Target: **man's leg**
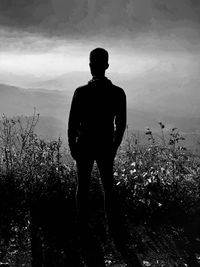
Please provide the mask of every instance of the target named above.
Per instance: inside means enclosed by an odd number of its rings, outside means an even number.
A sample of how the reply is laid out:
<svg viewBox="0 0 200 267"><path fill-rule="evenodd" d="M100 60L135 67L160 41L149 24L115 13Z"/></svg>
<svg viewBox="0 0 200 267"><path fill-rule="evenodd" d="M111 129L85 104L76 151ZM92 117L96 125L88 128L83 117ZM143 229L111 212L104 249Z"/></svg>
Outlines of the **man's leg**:
<svg viewBox="0 0 200 267"><path fill-rule="evenodd" d="M88 223L88 204L89 190L89 186L92 168L93 166L94 160L83 156L79 158L78 158L76 162L77 164L77 170L78 182L77 187L76 194L77 216L79 226L82 226Z"/></svg>
<svg viewBox="0 0 200 267"><path fill-rule="evenodd" d="M89 194L89 185L91 173L94 161L93 159L88 159L86 157L81 159L77 160L78 182L77 190L76 195L77 206L78 218L78 229L80 237L80 244L84 260L88 267L105 267L104 260L104 256L100 245L94 234L88 224L89 218L88 200Z"/></svg>
<svg viewBox="0 0 200 267"><path fill-rule="evenodd" d="M113 185L113 170L114 160L110 157L102 157L97 160L98 165L104 190L104 200L105 210L109 228L109 232L114 242L117 249L121 254L123 258L127 264L127 266L134 267L140 267L142 266L139 261L135 252L129 248L131 244L130 235L126 225L125 214L123 208L123 203L121 203L118 195Z"/></svg>
<svg viewBox="0 0 200 267"><path fill-rule="evenodd" d="M112 237L114 238L115 234L119 235L119 230L118 225L120 219L121 222L121 216L119 216L119 211L118 200L113 184L113 167L114 161L112 157L110 156L111 157L102 156L102 157L97 159L97 164L99 169L104 191L104 207L108 223L109 231Z"/></svg>

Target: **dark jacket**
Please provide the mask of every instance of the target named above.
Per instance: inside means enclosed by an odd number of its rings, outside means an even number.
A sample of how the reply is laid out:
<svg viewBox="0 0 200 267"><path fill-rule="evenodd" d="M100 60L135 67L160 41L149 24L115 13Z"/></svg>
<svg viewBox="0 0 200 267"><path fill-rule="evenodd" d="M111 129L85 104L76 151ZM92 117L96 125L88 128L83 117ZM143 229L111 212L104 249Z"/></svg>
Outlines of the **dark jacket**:
<svg viewBox="0 0 200 267"><path fill-rule="evenodd" d="M78 154L82 154L96 156L108 153L116 153L118 147L121 143L126 126L126 96L123 89L112 84L110 80L105 77L101 79L93 79L86 85L80 87L75 90L71 105L68 124L68 141L72 156L76 158Z"/></svg>

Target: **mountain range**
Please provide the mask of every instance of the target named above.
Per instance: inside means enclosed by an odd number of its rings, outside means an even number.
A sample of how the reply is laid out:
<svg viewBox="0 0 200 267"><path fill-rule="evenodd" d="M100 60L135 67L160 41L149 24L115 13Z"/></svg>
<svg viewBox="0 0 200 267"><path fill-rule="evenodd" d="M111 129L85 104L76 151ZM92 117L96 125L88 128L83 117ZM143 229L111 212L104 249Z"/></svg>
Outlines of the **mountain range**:
<svg viewBox="0 0 200 267"><path fill-rule="evenodd" d="M198 116L199 93L195 99L189 96L192 94L182 88L180 89L182 93L181 95L179 90L173 90L169 85L167 89L165 84L160 83L160 89L154 89L154 82L149 78L148 86L145 89L145 84L140 82L137 78L124 82L122 76L118 83L125 89L128 101L128 121L129 129L136 131L144 131L149 126L155 133L160 131L158 123L160 120L164 124L167 131L176 126L184 135L194 135L197 141L200 131L200 116ZM52 81L46 81L46 83L42 82L36 86L28 89L18 87L5 84L0 84L0 114L4 114L9 117L20 115L32 116L35 107L36 108L36 112L40 114L40 120L38 124L38 132L42 137L50 139L58 138L59 136L66 139L67 131L67 123L71 100L75 86L75 81L72 87L74 87L72 91L56 90L49 90L36 87L42 85L48 86L49 83L53 84ZM196 87L193 87L193 91L197 90L198 84L196 84ZM66 80L66 76L62 76L63 80ZM171 86L174 86L173 81L171 81ZM136 87L140 89L136 91L134 88ZM130 84L134 85L132 90ZM182 87L186 87L187 83L186 84ZM113 74L113 80L115 77ZM135 90L135 94L132 92Z"/></svg>

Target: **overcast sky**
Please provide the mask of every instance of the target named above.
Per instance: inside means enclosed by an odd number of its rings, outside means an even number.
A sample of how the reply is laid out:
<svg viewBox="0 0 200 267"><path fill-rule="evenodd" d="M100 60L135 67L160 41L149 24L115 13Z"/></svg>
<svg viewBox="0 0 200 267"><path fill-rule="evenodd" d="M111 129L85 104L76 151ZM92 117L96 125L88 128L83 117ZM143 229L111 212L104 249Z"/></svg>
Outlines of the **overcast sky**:
<svg viewBox="0 0 200 267"><path fill-rule="evenodd" d="M194 0L71 0L0 0L0 79L10 74L19 75L30 75L38 77L52 77L73 71L88 71L88 55L91 49L98 46L105 47L110 53L110 72L128 73L132 76L136 76L153 68L162 69L160 71L173 72L174 68L185 74L198 72L200 55L200 0Z"/></svg>

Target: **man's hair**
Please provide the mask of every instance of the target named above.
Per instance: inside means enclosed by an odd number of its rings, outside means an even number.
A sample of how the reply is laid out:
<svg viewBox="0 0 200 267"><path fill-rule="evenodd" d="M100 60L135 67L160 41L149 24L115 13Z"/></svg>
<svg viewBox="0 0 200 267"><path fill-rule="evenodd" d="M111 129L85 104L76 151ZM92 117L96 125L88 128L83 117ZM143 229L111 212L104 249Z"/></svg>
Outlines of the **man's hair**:
<svg viewBox="0 0 200 267"><path fill-rule="evenodd" d="M90 52L90 63L106 64L108 64L108 60L109 56L107 51L103 48L96 48Z"/></svg>

